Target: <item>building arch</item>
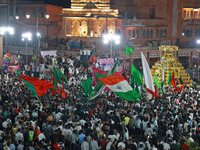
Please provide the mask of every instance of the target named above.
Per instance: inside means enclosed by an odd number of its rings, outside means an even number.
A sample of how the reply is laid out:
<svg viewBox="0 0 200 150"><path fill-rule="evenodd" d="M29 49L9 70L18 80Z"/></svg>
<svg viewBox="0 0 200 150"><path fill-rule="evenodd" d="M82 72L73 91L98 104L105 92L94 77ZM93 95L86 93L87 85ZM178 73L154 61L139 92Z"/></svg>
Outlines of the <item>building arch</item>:
<svg viewBox="0 0 200 150"><path fill-rule="evenodd" d="M81 26L80 30L82 30L80 32L81 36L87 36L88 32L88 30L87 21L83 20L85 21L81 21Z"/></svg>
<svg viewBox="0 0 200 150"><path fill-rule="evenodd" d="M150 34L150 38L153 38L153 29L151 29Z"/></svg>
<svg viewBox="0 0 200 150"><path fill-rule="evenodd" d="M163 29L161 29L160 32L160 38L163 38Z"/></svg>
<svg viewBox="0 0 200 150"><path fill-rule="evenodd" d="M156 38L159 38L159 29L157 29L156 32Z"/></svg>
<svg viewBox="0 0 200 150"><path fill-rule="evenodd" d="M143 39L147 38L146 37L146 31L147 30L143 29Z"/></svg>
<svg viewBox="0 0 200 150"><path fill-rule="evenodd" d="M168 37L167 36L167 29L164 29L164 38Z"/></svg>
<svg viewBox="0 0 200 150"><path fill-rule="evenodd" d="M108 33L113 34L115 33L115 22L113 21L109 21L108 28Z"/></svg>
<svg viewBox="0 0 200 150"><path fill-rule="evenodd" d="M150 33L149 29L147 29L147 33L146 37L149 38L150 37Z"/></svg>
<svg viewBox="0 0 200 150"><path fill-rule="evenodd" d="M128 32L128 39L132 38L131 37L131 29L129 29Z"/></svg>
<svg viewBox="0 0 200 150"><path fill-rule="evenodd" d="M70 20L66 21L65 30L66 35L71 35L72 33L72 22L73 21Z"/></svg>
<svg viewBox="0 0 200 150"><path fill-rule="evenodd" d="M80 21L78 20L74 21L73 20L72 31L73 36L80 36Z"/></svg>
<svg viewBox="0 0 200 150"><path fill-rule="evenodd" d="M132 37L135 38L135 29L133 29L132 32Z"/></svg>
<svg viewBox="0 0 200 150"><path fill-rule="evenodd" d="M139 39L140 35L139 34L139 29L137 29L136 32L136 39Z"/></svg>

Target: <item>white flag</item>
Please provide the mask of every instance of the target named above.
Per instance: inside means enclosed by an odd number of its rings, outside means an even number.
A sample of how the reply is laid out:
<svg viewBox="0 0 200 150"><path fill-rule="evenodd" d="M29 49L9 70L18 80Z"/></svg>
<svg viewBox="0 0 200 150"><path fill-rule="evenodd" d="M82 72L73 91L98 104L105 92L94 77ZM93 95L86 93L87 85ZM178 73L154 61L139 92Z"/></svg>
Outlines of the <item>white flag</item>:
<svg viewBox="0 0 200 150"><path fill-rule="evenodd" d="M145 83L146 89L148 93L148 98L151 99L153 94L154 97L155 93L155 89L154 86L151 72L149 66L145 57L143 53L141 51L142 64L143 70L143 74Z"/></svg>

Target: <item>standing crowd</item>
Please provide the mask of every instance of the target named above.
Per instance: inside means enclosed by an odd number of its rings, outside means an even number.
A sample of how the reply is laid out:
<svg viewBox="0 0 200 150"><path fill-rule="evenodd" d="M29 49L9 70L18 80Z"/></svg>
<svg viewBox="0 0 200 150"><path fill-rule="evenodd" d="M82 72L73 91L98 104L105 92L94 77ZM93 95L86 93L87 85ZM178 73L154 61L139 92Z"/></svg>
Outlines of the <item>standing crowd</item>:
<svg viewBox="0 0 200 150"><path fill-rule="evenodd" d="M98 57L93 56L86 63L82 64L77 60L72 57L65 58L57 57L57 58L46 56L44 62L44 69L38 73L39 77L52 82L52 73L51 71L53 66L58 66L66 77L68 78L69 84L67 85L68 91L66 100L62 98L59 94L52 95L50 90L43 96L38 98L34 97L22 80L14 73L0 72L0 149L7 150L44 150L52 149L59 150L137 150L188 150L192 147L198 147L200 143L200 111L199 107L200 93L200 88L197 84L190 87L186 87L180 92L173 93L171 88L166 88L164 94L160 94L157 100L153 99L149 100L146 97L146 93L141 90L142 94L141 101L129 102L120 98L110 91L105 91L95 99L90 101L85 96L83 91L80 86L81 82L90 77L92 78L92 66L98 67ZM29 75L38 75L28 69L23 72Z"/></svg>

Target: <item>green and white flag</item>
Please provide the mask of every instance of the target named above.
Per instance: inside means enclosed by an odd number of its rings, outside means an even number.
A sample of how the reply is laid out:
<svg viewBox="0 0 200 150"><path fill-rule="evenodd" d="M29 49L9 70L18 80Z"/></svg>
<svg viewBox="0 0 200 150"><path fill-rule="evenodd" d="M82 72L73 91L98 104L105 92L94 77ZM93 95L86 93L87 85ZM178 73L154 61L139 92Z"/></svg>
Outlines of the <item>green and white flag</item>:
<svg viewBox="0 0 200 150"><path fill-rule="evenodd" d="M108 77L100 78L99 79L100 81L112 91L121 98L124 99L128 100L129 101L134 101L139 100L138 97L139 97L139 93L134 90L128 83L123 76L120 76L119 74L115 74L113 75Z"/></svg>
<svg viewBox="0 0 200 150"><path fill-rule="evenodd" d="M92 84L90 76L89 78L86 79L88 80L83 81L82 84L84 91L85 95L89 95L92 91Z"/></svg>
<svg viewBox="0 0 200 150"><path fill-rule="evenodd" d="M95 98L101 94L106 87L106 84L105 86L102 82L98 84L94 89L93 91L92 89L92 91L88 98L89 98L89 100L95 99ZM117 66L117 62L118 62L117 60L113 67L106 75L106 77L113 75Z"/></svg>

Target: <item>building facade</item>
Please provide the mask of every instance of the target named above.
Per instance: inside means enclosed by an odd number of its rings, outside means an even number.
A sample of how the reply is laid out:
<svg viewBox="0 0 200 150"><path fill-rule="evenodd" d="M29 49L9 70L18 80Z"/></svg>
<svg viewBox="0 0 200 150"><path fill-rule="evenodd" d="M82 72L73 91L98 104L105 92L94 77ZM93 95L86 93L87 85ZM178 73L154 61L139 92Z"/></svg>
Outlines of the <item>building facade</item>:
<svg viewBox="0 0 200 150"><path fill-rule="evenodd" d="M116 46L116 53L120 54L121 58L130 58L130 56L124 56L125 44L135 49L134 53L131 57L131 61L134 61L138 64L140 64L140 49L142 49L146 55L151 65L153 65L158 59L160 55L158 50L158 46L163 45L177 45L179 49L178 55L180 59L179 61L184 64L185 68L191 66L194 58L198 56L197 46L196 41L200 35L199 22L200 12L200 2L196 0L142 0L138 1L134 0L104 0L100 1L92 0L72 0L71 8L63 9L62 15L63 19L63 37L72 40L83 41L90 45L94 42L96 43L97 54L108 54L109 56L111 45L103 45L102 35L108 33L121 35L121 42L119 46Z"/></svg>
<svg viewBox="0 0 200 150"><path fill-rule="evenodd" d="M46 4L43 2L37 1L15 0L7 0L0 3L0 27L5 26L12 26L15 30L15 34L11 36L7 35L3 35L4 47L4 53L8 52L8 53L25 56L27 54L31 59L31 56L36 54L36 50L38 45L36 33L40 33L40 37L38 37L40 40L40 48L43 49L53 48L57 48L59 41L62 36L62 17L55 16L62 13L62 7ZM22 40L22 34L29 31L32 35L32 40L27 42L28 47L26 52L25 44Z"/></svg>

